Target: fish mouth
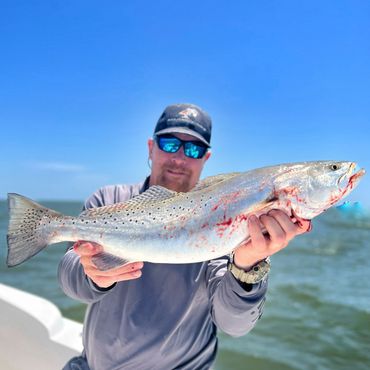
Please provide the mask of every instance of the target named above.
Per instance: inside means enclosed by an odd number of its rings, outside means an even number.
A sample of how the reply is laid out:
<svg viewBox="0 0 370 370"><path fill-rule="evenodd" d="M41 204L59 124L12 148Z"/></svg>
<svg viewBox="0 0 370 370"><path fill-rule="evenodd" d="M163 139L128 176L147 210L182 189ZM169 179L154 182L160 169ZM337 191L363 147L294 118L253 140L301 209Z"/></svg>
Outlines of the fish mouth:
<svg viewBox="0 0 370 370"><path fill-rule="evenodd" d="M359 181L365 174L366 172L364 168L362 168L359 170L351 176L350 176L349 180L349 184L356 186Z"/></svg>
<svg viewBox="0 0 370 370"><path fill-rule="evenodd" d="M352 162L349 167L348 171L338 179L338 184L340 184L343 180L347 180L345 182L345 186L342 194L346 194L351 191L356 187L360 180L365 174L366 172L364 168L359 168L357 164L354 162Z"/></svg>

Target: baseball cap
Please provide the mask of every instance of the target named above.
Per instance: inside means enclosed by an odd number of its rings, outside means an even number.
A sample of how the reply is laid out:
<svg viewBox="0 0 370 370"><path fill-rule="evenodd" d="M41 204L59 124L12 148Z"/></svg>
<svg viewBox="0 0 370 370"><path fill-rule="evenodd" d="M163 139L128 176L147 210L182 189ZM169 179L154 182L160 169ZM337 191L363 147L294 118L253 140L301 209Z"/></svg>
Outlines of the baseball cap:
<svg viewBox="0 0 370 370"><path fill-rule="evenodd" d="M170 133L182 133L191 135L197 138L209 147L210 145L212 122L209 115L199 107L193 104L175 104L167 106L156 124L154 131L154 135L160 135Z"/></svg>

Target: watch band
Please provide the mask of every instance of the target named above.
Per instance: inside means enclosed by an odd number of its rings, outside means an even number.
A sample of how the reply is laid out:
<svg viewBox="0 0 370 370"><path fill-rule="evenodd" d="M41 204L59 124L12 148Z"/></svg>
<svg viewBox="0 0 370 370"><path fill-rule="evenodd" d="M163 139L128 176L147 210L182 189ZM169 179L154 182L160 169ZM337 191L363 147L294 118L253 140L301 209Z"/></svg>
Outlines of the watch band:
<svg viewBox="0 0 370 370"><path fill-rule="evenodd" d="M235 278L241 282L250 284L254 284L259 282L264 279L269 272L271 267L270 259L268 258L261 261L256 264L248 271L239 268L234 264L232 259L228 266L228 270L232 273Z"/></svg>

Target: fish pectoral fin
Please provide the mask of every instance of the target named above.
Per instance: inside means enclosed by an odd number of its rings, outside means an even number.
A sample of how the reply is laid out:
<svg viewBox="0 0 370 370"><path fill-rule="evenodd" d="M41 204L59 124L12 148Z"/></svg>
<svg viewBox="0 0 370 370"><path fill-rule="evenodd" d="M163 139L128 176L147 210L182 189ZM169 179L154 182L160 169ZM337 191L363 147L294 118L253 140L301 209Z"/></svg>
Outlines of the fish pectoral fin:
<svg viewBox="0 0 370 370"><path fill-rule="evenodd" d="M116 268L124 265L133 261L126 260L122 258L106 252L102 252L97 254L92 257L92 261L99 270L104 271Z"/></svg>

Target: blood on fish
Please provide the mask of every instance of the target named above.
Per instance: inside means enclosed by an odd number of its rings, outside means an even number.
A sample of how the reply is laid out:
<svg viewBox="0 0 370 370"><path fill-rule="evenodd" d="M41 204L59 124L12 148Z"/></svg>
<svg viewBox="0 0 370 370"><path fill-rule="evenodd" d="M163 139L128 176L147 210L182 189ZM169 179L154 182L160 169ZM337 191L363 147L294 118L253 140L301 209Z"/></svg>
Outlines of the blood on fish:
<svg viewBox="0 0 370 370"><path fill-rule="evenodd" d="M224 221L216 224L216 226L226 226L226 227L230 226L232 222L232 218L230 218L226 221Z"/></svg>
<svg viewBox="0 0 370 370"><path fill-rule="evenodd" d="M210 210L215 211L220 207L223 206L226 211L227 207L227 206L234 202L236 200L237 200L241 193L241 191L239 190L230 194L223 196L217 204Z"/></svg>
<svg viewBox="0 0 370 370"><path fill-rule="evenodd" d="M236 216L234 220L231 218L228 219L216 224L217 229L216 230L217 234L220 238L224 237L224 232L229 229L229 236L233 234L240 226L243 221L247 221L248 220L248 216L244 214L239 214L241 215Z"/></svg>
<svg viewBox="0 0 370 370"><path fill-rule="evenodd" d="M108 236L112 249L132 260L144 255L145 261L161 263L189 263L200 256L206 260L219 254L229 253L248 233L247 217L252 214L259 216L276 207L292 215L294 222L315 217L352 190L366 171L362 170L351 176L356 164L343 162L343 169L335 173L331 170L340 169L327 162L288 164L263 168L236 175L207 180L201 190L190 191L187 195L168 193L164 190L148 189L148 193L120 204L89 209L76 218L65 217L31 202L25 198L13 194L9 196L10 218L8 240L8 266L16 266L29 258L34 250L27 245L28 235L32 232L41 242L37 253L49 242L81 240L89 228L90 240L100 242ZM192 256L191 247L201 248L204 243L204 253L197 249ZM157 199L158 191L164 196ZM18 244L22 238L25 245ZM20 256L20 247L25 250ZM121 229L118 224L126 225ZM126 230L128 224L132 230ZM131 242L134 248L128 248ZM295 218L293 210L298 214Z"/></svg>
<svg viewBox="0 0 370 370"><path fill-rule="evenodd" d="M306 203L306 199L299 197L299 191L297 187L295 187L291 186L280 190L281 191L275 191L274 194L274 198L278 199L280 198L281 200L281 194L283 194L286 196L282 197L286 199L285 207L289 208L291 207L291 200L288 198L294 198L296 199L298 203Z"/></svg>
<svg viewBox="0 0 370 370"><path fill-rule="evenodd" d="M220 204L217 204L213 207L212 207L211 211L215 211L219 208Z"/></svg>

